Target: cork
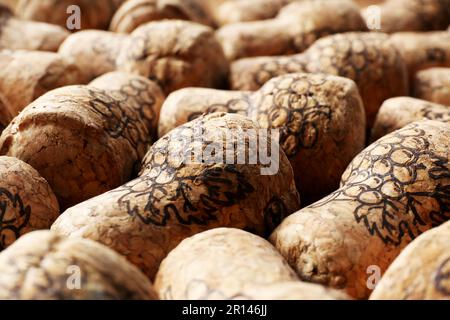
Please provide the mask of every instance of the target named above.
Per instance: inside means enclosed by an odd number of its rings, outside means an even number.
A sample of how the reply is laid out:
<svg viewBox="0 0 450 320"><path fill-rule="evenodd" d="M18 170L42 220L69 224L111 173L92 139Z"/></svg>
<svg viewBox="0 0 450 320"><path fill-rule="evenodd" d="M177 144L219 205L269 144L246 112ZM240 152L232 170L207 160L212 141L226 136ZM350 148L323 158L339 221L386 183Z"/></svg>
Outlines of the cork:
<svg viewBox="0 0 450 320"><path fill-rule="evenodd" d="M248 116L256 118L261 127L280 130L280 145L288 157L293 167L296 184L305 205L318 200L338 188L340 177L352 159L364 148L365 138L365 116L364 107L356 85L352 80L335 76L319 74L289 74L272 79L268 82L257 92L253 98L256 102L250 105Z"/></svg>
<svg viewBox="0 0 450 320"><path fill-rule="evenodd" d="M154 82L144 77L138 75L134 75L116 71L105 74L93 80L89 85L106 91L116 100L126 104L133 109L137 113L139 118L145 125L149 134L147 138L148 143L139 145L139 158L142 158L147 151L150 144L157 140L157 133L160 110L165 98L164 94L159 86Z"/></svg>
<svg viewBox="0 0 450 320"><path fill-rule="evenodd" d="M352 159L364 148L365 138L365 116L363 103L354 82L345 78L327 75L296 73L274 78L253 94L246 91L229 91L195 88L182 89L172 93L163 104L159 121L159 129L160 137L172 129L205 113L220 111L243 114L257 121L262 128L277 129L280 133L280 146L288 157L294 170L296 184L301 196L303 204L309 204L322 198L338 188L340 177Z"/></svg>
<svg viewBox="0 0 450 320"><path fill-rule="evenodd" d="M417 98L444 105L450 106L450 68L431 68L429 69L423 70L416 73L412 86L413 94Z"/></svg>
<svg viewBox="0 0 450 320"><path fill-rule="evenodd" d="M376 114L383 101L393 96L408 95L408 75L404 64L400 55L390 43L387 35L380 33L352 32L326 36L318 40L303 53L289 56L260 57L240 59L232 63L230 81L233 90L256 90L272 78L285 74L299 72L323 73L345 77L352 79L357 85L364 104L367 118L366 123L369 129L372 125Z"/></svg>
<svg viewBox="0 0 450 320"><path fill-rule="evenodd" d="M0 254L0 299L29 300L69 300L80 299L84 300L135 299L156 299L156 294L149 280L135 267L118 254L102 245L86 239L79 239L65 238L48 231L35 231L24 236Z"/></svg>
<svg viewBox="0 0 450 320"><path fill-rule="evenodd" d="M0 154L17 157L31 165L48 181L56 195L62 208L67 208L87 199L112 189L133 178L134 172L139 169L140 156L144 154L150 142L150 135L145 122L136 108L116 99L114 93L88 86L67 86L49 92L28 105L9 125L3 132L0 138Z"/></svg>
<svg viewBox="0 0 450 320"><path fill-rule="evenodd" d="M49 51L53 52L57 51L60 45L69 34L69 32L61 27L46 23L42 23L18 19L13 14L11 10L0 3L0 49L23 50L34 50Z"/></svg>
<svg viewBox="0 0 450 320"><path fill-rule="evenodd" d="M380 31L390 33L405 31L419 31L444 30L448 25L450 21L450 0L387 0L377 5L379 9L380 19ZM366 13L365 15L368 19L371 16Z"/></svg>
<svg viewBox="0 0 450 320"><path fill-rule="evenodd" d="M247 115L249 105L251 102L251 92L223 90L204 88L184 88L172 92L163 103L159 119L158 130L159 137L162 137L173 129L200 116L205 113L222 112L235 113Z"/></svg>
<svg viewBox="0 0 450 320"><path fill-rule="evenodd" d="M18 159L10 157L0 156L0 200L1 204L0 211L0 250L4 249L10 245L24 234L35 230L44 229L49 229L51 225L59 215L59 206L56 198L47 181L39 175L37 171L29 165Z"/></svg>
<svg viewBox="0 0 450 320"><path fill-rule="evenodd" d="M225 87L228 73L228 64L224 56L222 48L214 36L214 32L211 28L191 22L176 20L168 20L159 22L151 22L141 26L131 33L130 41L122 49L117 60L117 64L120 70L144 76L156 81L163 89L166 94L178 89L191 86L221 88Z"/></svg>
<svg viewBox="0 0 450 320"><path fill-rule="evenodd" d="M385 0L355 0L353 1L359 5L359 6L364 8L369 6L372 5L378 5L384 3Z"/></svg>
<svg viewBox="0 0 450 320"><path fill-rule="evenodd" d="M128 39L127 35L99 30L84 30L70 35L61 45L58 52L61 56L71 60L81 69L88 81L103 74L116 70L116 60L121 48L125 44Z"/></svg>
<svg viewBox="0 0 450 320"><path fill-rule="evenodd" d="M401 128L412 122L427 119L445 122L450 124L450 107L423 100L410 97L396 97L387 100L383 103L377 116L371 134L371 141L374 141L389 133Z"/></svg>
<svg viewBox="0 0 450 320"><path fill-rule="evenodd" d="M218 227L231 227L248 230L260 235L268 235L283 218L300 207L299 197L295 186L291 165L282 150L278 150L279 158L279 169L273 174L263 174L261 162L252 165L249 160L239 164L221 163L207 156L204 163L197 161L182 161L191 155L195 148L207 148L212 141L218 141L217 135L230 134L230 138L225 141L223 148L231 149L237 139L242 138L244 131L253 139L259 137L259 145L267 145L272 148L271 139L258 131L256 123L246 117L234 114L214 113L196 119L171 131L152 145L143 161L142 169L138 178L128 182L120 187L79 204L65 211L52 226L52 230L69 237L83 237L98 241L121 253L137 266L149 277L153 279L162 260L180 241L199 232ZM251 152L238 149L234 155L239 158L239 154L249 156ZM201 141L197 140L199 132L207 140Z"/></svg>
<svg viewBox="0 0 450 320"><path fill-rule="evenodd" d="M64 28L71 27L72 23L71 15L78 13L72 7L77 6L80 12L80 29L101 29L106 30L108 27L113 15L118 8L125 0L40 0L18 0L14 12L21 18L27 20L33 20L58 25ZM78 31L78 29L74 29L73 31Z"/></svg>
<svg viewBox="0 0 450 320"><path fill-rule="evenodd" d="M391 35L390 40L393 45L394 45L401 55L407 67L412 84L415 75L419 70L435 67L450 67L450 33L445 31L433 31L431 32L401 32Z"/></svg>
<svg viewBox="0 0 450 320"><path fill-rule="evenodd" d="M279 130L281 147L288 157L293 167L296 184L301 196L303 204L309 204L322 198L338 188L341 175L354 157L365 147L365 115L363 103L354 82L350 79L328 75L297 73L277 77L269 81L259 90L253 93L242 91L226 91L196 88L183 89L173 92L163 104L159 124L159 132L161 136L176 127L205 113L220 111L243 114L257 121L262 128L275 129Z"/></svg>
<svg viewBox="0 0 450 320"><path fill-rule="evenodd" d="M302 280L321 284L345 290L350 295L355 298L367 298L371 291L370 269L378 269L381 275L393 260L397 257L405 246L422 233L450 219L450 210L443 199L447 198L450 182L449 145L450 125L442 122L425 120L413 123L384 137L368 147L355 158L342 176L341 187L327 197L285 218L269 238L271 243L278 249Z"/></svg>
<svg viewBox="0 0 450 320"><path fill-rule="evenodd" d="M334 290L328 290L318 285L299 282L295 273L273 246L266 240L260 237L238 229L230 228L217 228L202 232L184 240L162 261L155 280L155 287L161 299L172 300L195 300L216 299L220 300L241 299L251 300L266 297L275 297L286 300L288 292L294 292L306 299L327 299L346 296Z"/></svg>
<svg viewBox="0 0 450 320"><path fill-rule="evenodd" d="M449 274L450 260L449 248L450 238L450 223L447 222L442 225L425 232L407 246L388 268L373 292L370 299L375 300L387 299L396 300L448 300L450 296Z"/></svg>
<svg viewBox="0 0 450 320"><path fill-rule="evenodd" d="M0 52L0 91L6 101L6 107L10 116L6 122L8 123L24 108L34 100L49 91L56 88L68 85L77 84L86 82L82 72L75 64L55 53L35 51L23 51L25 50L11 51L5 50Z"/></svg>
<svg viewBox="0 0 450 320"><path fill-rule="evenodd" d="M211 26L214 24L204 5L199 0L129 0L124 2L114 15L111 22L109 29L114 32L130 33L135 29L144 23L168 19L187 20Z"/></svg>
<svg viewBox="0 0 450 320"><path fill-rule="evenodd" d="M301 281L284 281L266 285L254 285L244 289L240 295L235 297L236 300L352 300L349 296L343 292L320 285Z"/></svg>
<svg viewBox="0 0 450 320"><path fill-rule="evenodd" d="M0 92L0 134L6 127L8 125L10 121L13 117L10 112L9 102L6 99L4 95Z"/></svg>
<svg viewBox="0 0 450 320"><path fill-rule="evenodd" d="M212 0L213 5L210 9L212 15L217 25L221 26L234 23L243 22L256 21L274 18L282 8L294 0L247 0L243 1L225 0L220 1ZM209 0L204 0L202 1L206 2Z"/></svg>
<svg viewBox="0 0 450 320"><path fill-rule="evenodd" d="M217 36L222 45L226 57L231 61L246 57L280 55L292 54L302 52L310 46L317 39L330 34L352 31L363 31L367 30L365 23L360 13L360 9L352 0L315 0L294 2L284 7L274 19L230 24L220 28L217 32Z"/></svg>

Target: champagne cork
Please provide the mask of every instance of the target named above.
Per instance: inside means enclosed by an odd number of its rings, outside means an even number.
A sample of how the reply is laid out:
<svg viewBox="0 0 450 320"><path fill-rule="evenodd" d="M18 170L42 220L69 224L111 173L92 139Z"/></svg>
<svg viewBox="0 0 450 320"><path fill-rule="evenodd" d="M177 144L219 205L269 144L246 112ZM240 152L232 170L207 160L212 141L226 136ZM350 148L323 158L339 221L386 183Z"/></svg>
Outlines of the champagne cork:
<svg viewBox="0 0 450 320"><path fill-rule="evenodd" d="M70 35L60 46L58 53L62 56L73 61L82 71L88 81L103 74L116 70L116 60L122 46L124 46L128 39L127 35L98 30L85 30Z"/></svg>
<svg viewBox="0 0 450 320"><path fill-rule="evenodd" d="M187 20L211 26L213 25L211 18L203 5L197 0L129 0L124 2L122 6L117 11L113 17L109 28L111 31L116 32L130 33L135 29L144 23L168 19Z"/></svg>
<svg viewBox="0 0 450 320"><path fill-rule="evenodd" d="M450 223L447 222L442 225L425 232L407 246L394 261L389 267L377 285L370 298L374 300L388 299L395 300L444 300L448 300L450 296L449 274L450 262L449 246L450 240Z"/></svg>
<svg viewBox="0 0 450 320"><path fill-rule="evenodd" d="M146 88L138 87L131 90L132 97L125 91L103 90L90 86L67 86L49 92L28 105L10 124L3 132L0 138L0 154L17 157L31 165L48 181L58 198L60 205L64 209L82 201L112 189L132 179L139 167L139 163L151 142L151 136L147 120L140 115L153 111L146 111L151 105L143 105L141 111L135 105L139 95Z"/></svg>
<svg viewBox="0 0 450 320"><path fill-rule="evenodd" d="M295 185L291 165L282 150L272 149L273 140L270 133L266 135L260 132L256 123L243 116L224 113L214 113L196 119L175 129L152 145L143 161L142 169L138 178L128 182L120 187L79 204L65 211L52 226L52 230L66 236L88 238L102 243L124 255L150 278L154 277L163 258L184 239L199 232L218 227L231 227L248 230L261 235L267 235L286 216L300 207L299 197ZM266 173L262 168L270 169L259 161L251 165L249 160L238 162L239 158L243 156L247 159L255 150L249 142L247 150L236 148L231 161L223 162L211 155L219 155L221 150L230 152L245 134L249 141L259 141L257 147L267 146L274 156L279 155L278 170ZM202 162L195 150L207 150L225 134L229 135L222 146L216 145L216 153L205 151L205 157Z"/></svg>
<svg viewBox="0 0 450 320"><path fill-rule="evenodd" d="M387 0L378 4L379 11L380 31L390 33L405 31L419 31L444 30L448 25L450 21L450 0ZM364 15L370 20L370 11L366 11Z"/></svg>
<svg viewBox="0 0 450 320"><path fill-rule="evenodd" d="M149 280L135 267L118 254L102 245L86 239L74 239L61 237L49 231L35 231L22 237L15 243L0 254L0 299L32 300L80 300L158 299Z"/></svg>
<svg viewBox="0 0 450 320"><path fill-rule="evenodd" d="M159 137L162 137L171 130L202 115L204 113L222 112L235 113L247 115L249 106L251 100L252 92L246 91L238 91L222 90L203 88L184 88L171 93L163 103L159 119L158 130Z"/></svg>
<svg viewBox="0 0 450 320"><path fill-rule="evenodd" d="M413 84L412 85L413 95L418 98L432 102L445 105L450 107L450 68L431 68L424 70L420 71L415 75Z"/></svg>
<svg viewBox="0 0 450 320"><path fill-rule="evenodd" d="M434 31L432 32L401 32L391 35L390 40L401 55L407 67L411 81L409 82L413 83L415 74L420 70L435 67L450 67L450 33L443 31Z"/></svg>
<svg viewBox="0 0 450 320"><path fill-rule="evenodd" d="M450 184L450 125L442 122L425 120L410 124L380 139L360 153L351 163L342 177L340 188L325 198L285 218L270 237L270 242L278 249L302 280L321 284L345 290L350 295L355 298L368 298L372 288L367 270L377 270L382 274L393 260L398 256L404 247L422 233L450 219L450 211L445 202Z"/></svg>
<svg viewBox="0 0 450 320"><path fill-rule="evenodd" d="M156 276L155 287L161 299L175 300L184 299L204 300L209 299L257 299L261 297L273 296L287 299L287 291L300 293L300 288L304 289L302 298L309 299L327 299L346 296L334 290L328 290L318 285L299 282L295 273L272 245L264 239L250 233L241 230L230 228L218 228L202 232L184 240L163 260ZM272 292L274 288L277 292ZM318 295L319 291L323 295Z"/></svg>
<svg viewBox="0 0 450 320"><path fill-rule="evenodd" d="M427 119L445 122L450 124L450 107L429 102L424 100L408 97L397 97L386 100L381 107L374 124L371 135L371 141L374 141L391 132L401 128L412 122Z"/></svg>
<svg viewBox="0 0 450 320"><path fill-rule="evenodd" d="M50 24L24 20L19 19L14 16L10 9L1 4L0 5L0 49L23 50L33 50L50 51L55 52L69 34L69 32L61 27Z"/></svg>
<svg viewBox="0 0 450 320"><path fill-rule="evenodd" d="M47 181L39 175L37 171L29 165L18 159L10 157L0 156L0 200L1 204L0 211L0 251L11 245L17 239L24 234L39 229L48 229L59 215L59 206L56 198Z"/></svg>
<svg viewBox="0 0 450 320"><path fill-rule="evenodd" d="M144 76L156 81L163 89L166 94L178 89L191 86L220 88L225 86L227 80L228 66L221 47L215 37L212 29L202 25L190 22L178 20L167 20L159 22L152 22L141 26L132 32L130 40L122 49L117 60L117 64L120 70Z"/></svg>
<svg viewBox="0 0 450 320"><path fill-rule="evenodd" d="M163 104L159 124L159 132L161 136L179 125L199 116L203 113L210 113L218 111L243 114L257 121L262 128L280 130L280 145L288 157L293 167L297 188L300 193L303 204L309 204L322 198L338 188L340 177L352 159L364 148L366 127L364 107L354 81L345 78L320 74L305 74L299 73L286 75L274 78L268 82L259 90L253 93L242 91L226 91L196 88L183 89L172 93Z"/></svg>
<svg viewBox="0 0 450 320"><path fill-rule="evenodd" d="M363 31L367 29L364 21L360 14L359 6L349 0L311 0L295 2L283 8L275 19L250 22L230 24L220 28L217 32L217 36L223 47L225 55L230 61L245 57L279 55L284 55L302 52L310 46L317 39L330 34L352 31Z"/></svg>
<svg viewBox="0 0 450 320"><path fill-rule="evenodd" d="M146 126L149 134L147 139L148 143L140 145L139 156L141 159L152 142L157 141L157 132L160 110L165 98L164 94L161 89L156 83L141 76L129 74L117 71L105 74L93 80L89 85L107 91L118 101L125 103L132 108L139 114L139 118Z"/></svg>
<svg viewBox="0 0 450 320"><path fill-rule="evenodd" d="M210 11L217 25L222 26L228 24L243 22L263 20L275 17L280 10L284 6L293 1L294 0L247 0L243 1L225 0L213 0L210 6ZM210 0L203 0L204 2L208 2Z"/></svg>
<svg viewBox="0 0 450 320"><path fill-rule="evenodd" d="M68 85L85 83L86 81L82 71L74 64L55 53L35 51L0 51L0 90L5 100L5 104L10 116L6 122L8 123L24 108L34 100L53 89Z"/></svg>
<svg viewBox="0 0 450 320"><path fill-rule="evenodd" d="M114 13L125 0L35 0L17 0L15 11L18 16L23 19L39 21L57 25L75 31L82 29L107 29Z"/></svg>
<svg viewBox="0 0 450 320"><path fill-rule="evenodd" d="M371 128L377 112L383 101L393 96L408 95L408 77L405 64L394 46L390 44L388 35L378 33L360 33L346 33L327 36L318 40L303 53L290 56L264 57L248 58L235 61L231 66L231 73L230 77L231 87L235 90L256 90L272 78L288 73L303 72L331 74L352 79L357 85L364 104L367 118L366 123L368 128Z"/></svg>

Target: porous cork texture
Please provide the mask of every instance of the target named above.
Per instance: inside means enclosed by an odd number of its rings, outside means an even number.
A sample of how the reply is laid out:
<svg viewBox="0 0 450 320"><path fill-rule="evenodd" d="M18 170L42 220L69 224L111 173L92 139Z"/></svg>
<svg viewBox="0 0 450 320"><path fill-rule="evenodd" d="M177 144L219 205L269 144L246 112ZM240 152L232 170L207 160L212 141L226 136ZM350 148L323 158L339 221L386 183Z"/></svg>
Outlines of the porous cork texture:
<svg viewBox="0 0 450 320"><path fill-rule="evenodd" d="M18 159L10 157L0 156L0 231L0 250L4 249L10 245L22 235L31 231L41 229L49 229L52 224L59 215L59 206L56 198L54 194L46 180L40 176L38 172L29 165Z"/></svg>
<svg viewBox="0 0 450 320"><path fill-rule="evenodd" d="M381 33L351 32L327 36L318 40L303 53L290 56L260 57L241 59L231 64L230 84L233 90L256 90L273 77L296 72L323 73L345 77L354 80L357 85L364 104L367 118L366 124L369 129L372 125L376 114L383 101L394 96L408 95L408 76L405 64L397 51L389 42L389 37Z"/></svg>
<svg viewBox="0 0 450 320"><path fill-rule="evenodd" d="M450 106L450 68L432 68L420 71L415 75L413 85L412 84L413 96L417 97L417 98L444 105Z"/></svg>
<svg viewBox="0 0 450 320"><path fill-rule="evenodd" d="M446 28L450 21L450 0L387 0L378 4L380 17L380 32L392 33L404 31L419 31L442 30ZM373 15L373 11L366 11L365 16L369 24Z"/></svg>
<svg viewBox="0 0 450 320"><path fill-rule="evenodd" d="M78 6L82 15L81 21L81 29L107 29L114 13L125 0L43 0L18 0L14 11L20 18L27 20L32 20L46 22L66 28L69 16L76 11L67 11L74 6Z"/></svg>
<svg viewBox="0 0 450 320"><path fill-rule="evenodd" d="M48 181L58 198L61 208L65 209L77 203L112 189L130 180L139 168L139 163L151 142L151 136L145 118L141 117L142 112L136 106L136 98L125 91L108 91L89 86L67 86L49 92L36 100L25 108L10 124L3 132L0 138L0 154L14 156L32 165ZM137 96L146 88L138 87L130 93Z"/></svg>
<svg viewBox="0 0 450 320"><path fill-rule="evenodd" d="M291 166L283 151L279 150L279 170L273 175L261 175L262 164L235 164L219 163L209 158L203 163L195 161L191 163L181 160L190 156L194 148L205 149L222 134L230 134L232 138L225 140L223 147L232 150L233 142L242 137L242 129L254 139L256 133L260 138L260 144L271 146L269 138L249 130L258 128L256 123L245 117L236 114L214 113L194 120L173 130L153 144L143 161L143 166L139 177L118 188L70 208L53 224L52 229L63 235L89 238L100 242L118 251L139 267L150 278L154 277L161 261L181 240L199 232L218 227L232 227L248 230L261 235L267 235L286 216L300 207L299 197L295 185ZM233 156L248 155L248 151L239 149ZM205 141L198 141L198 132L204 133Z"/></svg>
<svg viewBox="0 0 450 320"><path fill-rule="evenodd" d="M392 44L399 52L407 67L411 83L412 83L415 75L419 70L435 67L450 67L450 33L446 31L434 31L432 32L399 32L391 35L389 40Z"/></svg>
<svg viewBox="0 0 450 320"><path fill-rule="evenodd" d="M178 89L191 86L220 88L225 87L228 73L228 64L219 43L214 36L213 29L196 23L178 20L167 20L158 22L152 22L142 25L132 32L129 42L122 48L117 61L118 68L123 71L144 76L156 81L163 89L166 94Z"/></svg>
<svg viewBox="0 0 450 320"><path fill-rule="evenodd" d="M370 140L374 141L393 131L400 129L410 123L424 119L441 121L450 124L450 107L415 98L407 97L395 97L385 101L378 112L371 134Z"/></svg>
<svg viewBox="0 0 450 320"><path fill-rule="evenodd" d="M280 134L280 145L288 157L293 167L297 188L300 193L303 204L308 204L321 198L338 188L340 177L351 160L364 148L365 138L365 111L357 87L353 81L345 78L320 74L307 74L297 73L277 77L269 81L259 90L253 93L241 91L226 91L196 88L182 89L171 94L163 104L159 125L160 136L179 125L195 118L204 113L210 113L219 111L243 114L257 121L262 128L278 129Z"/></svg>
<svg viewBox="0 0 450 320"><path fill-rule="evenodd" d="M46 300L66 300L81 299L85 300L122 299L157 299L156 294L149 280L135 267L118 254L102 245L86 239L75 239L61 237L50 231L35 231L22 237L15 243L0 254L0 299Z"/></svg>
<svg viewBox="0 0 450 320"><path fill-rule="evenodd" d="M116 67L116 60L122 46L124 46L128 39L128 35L98 30L83 30L75 33L69 36L61 45L58 51L60 55L68 59L72 59L75 64L81 69L88 81L105 73L115 71Z"/></svg>
<svg viewBox="0 0 450 320"><path fill-rule="evenodd" d="M284 288L292 290L297 287L299 291L302 286L304 296L319 298L316 294L320 292L325 294L321 298L330 298L340 294L329 289L330 294L318 285L301 283L295 273L273 246L266 240L260 237L238 229L230 228L216 228L195 235L182 241L162 262L155 280L155 287L161 299L172 300L186 299L191 300L218 299L257 299L265 294L277 296L277 292L271 292L270 287L277 287L279 298L285 297ZM256 288L262 290L257 293ZM308 293L309 288L314 290Z"/></svg>
<svg viewBox="0 0 450 320"><path fill-rule="evenodd" d="M301 52L308 48L317 39L330 34L352 31L363 31L367 30L365 23L360 13L359 7L351 1L343 0L318 0L314 1L295 2L283 8L276 18L267 20L229 24L217 30L217 38L221 42L225 55L230 61L246 57L293 54Z"/></svg>
<svg viewBox="0 0 450 320"><path fill-rule="evenodd" d="M10 116L6 123L9 123L21 111L34 100L53 89L68 85L79 84L86 83L87 79L83 76L83 72L74 64L55 53L36 51L29 51L22 50L18 51L4 51L0 52L0 91L6 101L6 107Z"/></svg>
<svg viewBox="0 0 450 320"><path fill-rule="evenodd" d="M368 147L355 158L342 176L341 187L327 197L287 217L271 235L270 240L294 269L302 280L318 283L345 290L348 294L356 298L367 298L370 293L367 270L368 266L375 266L383 272L407 244L423 232L444 222L450 218L450 211L444 200L447 196L450 183L450 125L442 122L426 120L413 123L384 137Z"/></svg>
<svg viewBox="0 0 450 320"><path fill-rule="evenodd" d="M18 19L12 14L11 10L0 4L0 49L4 49L19 50L19 49L28 50L57 51L59 46L70 33L62 27L50 24Z"/></svg>
<svg viewBox="0 0 450 320"><path fill-rule="evenodd" d="M394 300L403 300L407 299L418 300L437 300L450 299L450 283L449 279L450 275L450 223L447 222L442 225L425 232L406 247L390 266L378 283L370 298L373 300L389 299Z"/></svg>
<svg viewBox="0 0 450 320"><path fill-rule="evenodd" d="M123 3L121 7L117 10L112 19L109 29L114 32L120 32L129 33L144 23L168 19L187 20L211 26L213 25L211 18L200 1L196 0L128 0Z"/></svg>

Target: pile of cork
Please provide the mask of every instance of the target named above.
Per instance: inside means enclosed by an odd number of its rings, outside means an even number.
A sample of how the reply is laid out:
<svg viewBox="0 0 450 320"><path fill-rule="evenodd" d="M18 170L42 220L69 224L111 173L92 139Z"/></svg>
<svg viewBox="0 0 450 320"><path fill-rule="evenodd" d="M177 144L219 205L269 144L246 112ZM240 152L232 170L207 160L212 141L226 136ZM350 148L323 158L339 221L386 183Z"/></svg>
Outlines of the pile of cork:
<svg viewBox="0 0 450 320"><path fill-rule="evenodd" d="M450 299L450 161L450 0L0 0L0 299Z"/></svg>

